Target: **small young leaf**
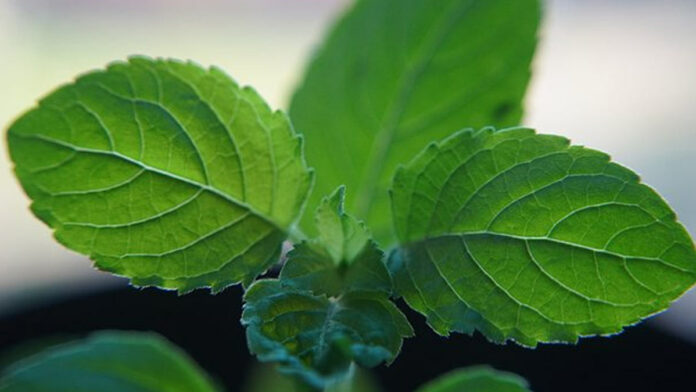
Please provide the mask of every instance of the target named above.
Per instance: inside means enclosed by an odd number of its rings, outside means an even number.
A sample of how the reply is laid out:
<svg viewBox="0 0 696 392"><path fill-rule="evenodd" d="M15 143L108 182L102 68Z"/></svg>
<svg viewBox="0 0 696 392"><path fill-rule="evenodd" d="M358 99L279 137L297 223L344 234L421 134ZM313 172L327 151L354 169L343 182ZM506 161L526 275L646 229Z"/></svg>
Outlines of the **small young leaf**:
<svg viewBox="0 0 696 392"><path fill-rule="evenodd" d="M371 291L380 292L387 296L392 293L392 280L389 272L383 260L385 255L371 240L351 264L335 266L332 260L320 246L315 243L302 243L298 245L289 253L286 263L281 272L280 278L285 285L311 291L317 294L325 294L331 296L337 296L343 293L354 291Z"/></svg>
<svg viewBox="0 0 696 392"><path fill-rule="evenodd" d="M341 186L328 197L324 198L319 206L315 215L316 225L318 231L319 241L329 254L336 265L343 263L350 264L365 247L371 238L369 233L363 222L358 221L346 214L344 210L345 196L345 187Z"/></svg>
<svg viewBox="0 0 696 392"><path fill-rule="evenodd" d="M351 292L337 298L320 295L286 286L277 280L259 280L253 284L246 293L242 322L247 328L246 332L249 349L263 362L280 362L280 371L299 377L308 384L321 389L329 383L343 378L352 361L366 367L375 366L384 361L392 361L400 350L403 338L412 335L412 331L406 319L386 295L366 292Z"/></svg>
<svg viewBox="0 0 696 392"><path fill-rule="evenodd" d="M416 392L524 392L529 392L527 381L514 374L495 370L484 366L456 370L442 376L420 387Z"/></svg>
<svg viewBox="0 0 696 392"><path fill-rule="evenodd" d="M311 183L311 175L303 160L301 139L294 133L286 116L270 109L252 89L240 87L218 68L205 70L195 64L168 60L154 60L137 57L79 77L73 84L61 87L16 121L9 129L8 141L17 176L33 201L32 210L55 230L55 237L68 248L90 256L98 268L131 278L133 285L175 289L184 292L200 287L210 287L216 291L239 281L247 284L276 261L287 230L299 215Z"/></svg>
<svg viewBox="0 0 696 392"><path fill-rule="evenodd" d="M21 361L6 369L0 381L0 392L95 392L147 392L156 391L179 392L212 392L217 390L198 366L182 351L160 336L148 333L122 332L103 332L94 334L85 340L66 344L55 347Z"/></svg>
<svg viewBox="0 0 696 392"><path fill-rule="evenodd" d="M370 234L363 224L345 213L343 207L345 194L344 187L340 187L329 197L324 198L315 215L319 232L319 238L298 244L288 255L288 259L281 273L282 283L304 290L309 290L316 294L325 294L331 296L337 296L352 291L378 291L390 296L392 289L392 280L383 260L384 254L371 239Z"/></svg>
<svg viewBox="0 0 696 392"><path fill-rule="evenodd" d="M533 130L516 128L496 132L491 129L460 132L440 143L431 145L406 167L400 169L395 176L392 195L394 219L401 247L390 256L398 291L412 307L426 315L431 326L439 333L480 331L497 343L511 338L524 345L534 346L539 342L575 342L581 336L612 334L666 308L696 282L696 253L691 239L664 200L629 170L610 161L608 156L595 150L571 145L562 137L535 134Z"/></svg>
<svg viewBox="0 0 696 392"><path fill-rule="evenodd" d="M429 142L441 139L464 126L479 127L490 125L501 127L518 125L522 112L522 101L530 75L530 64L536 45L536 33L540 17L539 0L359 0L338 22L315 56L302 83L291 101L290 115L299 132L307 135L307 160L317 171L317 182L308 205L315 209L323 196L344 183L351 192L348 198L349 209L358 218L366 220L377 240L386 246L394 240L390 222L387 188L397 165L411 158ZM304 215L302 225L305 232L314 232L311 217Z"/></svg>

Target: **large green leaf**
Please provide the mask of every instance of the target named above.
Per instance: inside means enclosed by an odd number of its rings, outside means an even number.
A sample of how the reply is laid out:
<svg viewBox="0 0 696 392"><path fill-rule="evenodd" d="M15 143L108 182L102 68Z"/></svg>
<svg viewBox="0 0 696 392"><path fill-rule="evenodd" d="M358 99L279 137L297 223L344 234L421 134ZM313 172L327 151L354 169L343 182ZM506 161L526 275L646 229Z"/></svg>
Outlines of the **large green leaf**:
<svg viewBox="0 0 696 392"><path fill-rule="evenodd" d="M530 392L526 381L517 375L492 369L488 367L471 367L450 372L420 387L416 392Z"/></svg>
<svg viewBox="0 0 696 392"><path fill-rule="evenodd" d="M0 381L0 392L138 392L212 392L217 390L197 365L184 353L163 338L150 333L102 332L93 335L85 340L58 346L23 360L5 370Z"/></svg>
<svg viewBox="0 0 696 392"><path fill-rule="evenodd" d="M246 332L249 348L261 361L280 363L279 370L285 373L295 375L313 387L322 388L345 377L352 362L367 367L375 366L384 361L392 361L400 351L403 337L412 336L412 330L406 319L386 295L373 292L352 292L336 297L329 297L290 287L277 280L259 280L253 284L246 293L242 322L247 328Z"/></svg>
<svg viewBox="0 0 696 392"><path fill-rule="evenodd" d="M332 30L312 61L303 82L292 99L290 115L298 131L306 135L308 162L317 169L317 182L309 204L312 209L319 204L321 197L344 183L352 193L348 198L348 207L358 218L366 220L377 239L388 245L393 239L390 222L387 190L396 165L407 161L432 140L438 140L464 127L511 126L518 124L522 113L521 104L530 74L529 68L536 43L536 32L540 17L540 6L537 0L358 0ZM302 226L306 232L313 232L311 216L304 216Z"/></svg>
<svg viewBox="0 0 696 392"><path fill-rule="evenodd" d="M283 284L311 291L316 294L325 294L331 296L337 296L352 291L374 291L389 295L392 291L392 280L384 262L384 254L371 239L370 235L363 223L346 214L343 207L345 194L341 186L330 196L323 199L315 215L320 235L317 239L300 243L290 252L281 273Z"/></svg>
<svg viewBox="0 0 696 392"><path fill-rule="evenodd" d="M236 282L248 283L277 259L282 241L301 210L311 183L311 175L303 161L301 139L294 133L286 116L270 109L252 89L240 87L219 69L205 70L194 64L175 61L133 58L127 63L114 63L104 71L96 71L80 77L72 84L60 88L39 102L38 106L20 117L9 129L8 140L16 173L28 195L33 199L32 211L55 230L55 237L67 247L91 257L98 268L131 278L133 284L141 286L152 285L184 291L207 286L216 291Z"/></svg>
<svg viewBox="0 0 696 392"><path fill-rule="evenodd" d="M692 240L663 199L650 188L640 183L638 176L626 168L611 162L606 154L570 144L562 137L535 134L533 130L516 128L496 132L492 129L462 131L440 143L431 145L395 175L392 196L395 225L401 245L391 258L397 289L412 307L426 315L431 326L439 333L480 331L493 341L501 342L510 338L531 347L539 342L575 342L579 336L612 334L666 308L696 282L696 254Z"/></svg>

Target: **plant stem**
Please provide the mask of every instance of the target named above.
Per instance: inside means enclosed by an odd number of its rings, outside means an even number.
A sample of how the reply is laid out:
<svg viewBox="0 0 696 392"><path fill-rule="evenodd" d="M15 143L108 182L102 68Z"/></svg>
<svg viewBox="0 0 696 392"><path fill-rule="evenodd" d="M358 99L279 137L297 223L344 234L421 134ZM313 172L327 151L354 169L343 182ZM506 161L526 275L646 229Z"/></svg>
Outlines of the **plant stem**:
<svg viewBox="0 0 696 392"><path fill-rule="evenodd" d="M329 385L325 388L323 392L352 392L353 390L354 378L355 380L356 367L355 363L351 363L347 373L344 378Z"/></svg>

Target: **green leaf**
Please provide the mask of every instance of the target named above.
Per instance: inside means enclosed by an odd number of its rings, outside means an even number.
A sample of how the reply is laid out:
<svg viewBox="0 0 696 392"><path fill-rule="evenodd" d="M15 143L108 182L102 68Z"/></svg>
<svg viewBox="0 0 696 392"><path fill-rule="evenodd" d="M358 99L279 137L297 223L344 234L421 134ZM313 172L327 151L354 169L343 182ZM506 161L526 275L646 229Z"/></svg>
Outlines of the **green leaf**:
<svg viewBox="0 0 696 392"><path fill-rule="evenodd" d="M84 340L55 347L21 361L6 369L0 382L0 391L5 392L92 392L96 391L105 392L212 392L217 390L198 366L182 351L160 336L149 333L123 332L99 332Z"/></svg>
<svg viewBox="0 0 696 392"><path fill-rule="evenodd" d="M358 218L366 220L377 240L388 246L394 240L390 221L387 189L397 165L410 159L428 143L442 138L464 127L513 126L518 124L522 113L522 101L530 75L530 64L536 44L536 32L540 17L539 0L447 0L434 3L429 0L359 0L338 22L316 54L291 102L290 115L298 131L306 135L308 162L317 169L317 181L308 206L313 209L319 204L322 196L344 183L352 192L347 201L349 208ZM305 215L301 225L306 232L313 232L311 217Z"/></svg>
<svg viewBox="0 0 696 392"><path fill-rule="evenodd" d="M210 287L216 291L239 281L247 284L277 260L282 242L302 209L312 178L303 160L301 138L295 134L286 116L272 111L252 89L240 87L218 68L206 70L192 63L137 57L79 77L74 83L62 87L40 101L38 106L20 117L9 129L8 141L17 176L33 201L32 211L55 230L55 237L68 248L90 256L98 268L131 278L132 284L140 286L154 285L184 292L201 287Z"/></svg>
<svg viewBox="0 0 696 392"><path fill-rule="evenodd" d="M480 331L491 340L498 342L512 339L524 345L534 346L539 342L576 342L578 337L612 334L666 308L696 282L696 252L692 241L665 201L628 169L611 162L606 154L579 146L570 146L567 140L558 136L537 135L530 129L510 129L496 132L490 129L461 131L440 143L431 145L395 176L392 195L394 218L401 248L392 254L391 263L398 291L412 307L427 316L429 324L439 333Z"/></svg>
<svg viewBox="0 0 696 392"><path fill-rule="evenodd" d="M246 293L242 322L246 326L247 342L251 351L263 362L278 362L280 371L300 378L305 382L317 388L322 388L345 377L352 361L366 367L373 367L384 361L392 361L400 350L403 338L412 335L412 330L406 319L386 295L372 292L351 292L338 297L329 297L286 286L277 280L259 280L253 284Z"/></svg>
<svg viewBox="0 0 696 392"><path fill-rule="evenodd" d="M363 224L345 213L343 209L345 187L339 187L331 196L324 198L315 215L319 234L319 238L298 244L289 254L281 273L281 279L284 284L315 293L336 296L352 291L375 291L390 295L392 291L392 280L384 262L384 254L371 239L370 234Z"/></svg>
<svg viewBox="0 0 696 392"><path fill-rule="evenodd" d="M416 392L460 392L464 391L469 392L530 392L527 382L520 377L514 374L500 371L484 366L459 369L439 377L419 388Z"/></svg>
<svg viewBox="0 0 696 392"><path fill-rule="evenodd" d="M370 234L364 224L347 215L344 210L345 194L345 187L341 186L331 195L324 198L319 206L315 215L316 226L319 234L319 240L329 254L336 265L343 263L350 264L365 247L371 238Z"/></svg>
<svg viewBox="0 0 696 392"><path fill-rule="evenodd" d="M343 293L354 291L376 291L388 296L392 293L392 280L389 272L383 261L384 255L371 240L351 265L334 265L329 255L317 244L305 242L297 245L288 255L286 263L281 272L280 278L285 285L311 291L318 294L325 294L331 296L337 296Z"/></svg>

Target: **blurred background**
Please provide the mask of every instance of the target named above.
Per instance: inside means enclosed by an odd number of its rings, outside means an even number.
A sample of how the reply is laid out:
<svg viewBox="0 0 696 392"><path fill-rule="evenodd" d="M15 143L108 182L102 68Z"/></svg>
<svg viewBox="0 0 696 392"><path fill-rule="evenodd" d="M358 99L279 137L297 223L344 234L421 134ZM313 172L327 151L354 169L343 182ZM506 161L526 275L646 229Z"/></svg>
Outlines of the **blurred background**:
<svg viewBox="0 0 696 392"><path fill-rule="evenodd" d="M531 88L528 94L524 124L548 133L558 133L571 138L573 142L610 152L615 159L641 174L645 182L656 188L672 205L691 234L696 235L696 30L696 0L549 0L547 4ZM135 54L192 59L205 66L214 64L223 68L240 83L254 86L274 107L284 109L311 52L334 17L347 4L346 0L17 0L0 0L0 122L3 128L41 96L80 73ZM92 270L90 261L55 244L48 229L28 212L28 200L14 179L5 145L0 150L0 315L6 315L83 292L94 293L110 287L126 285L123 280ZM696 343L696 292L690 292L667 311L649 322Z"/></svg>

